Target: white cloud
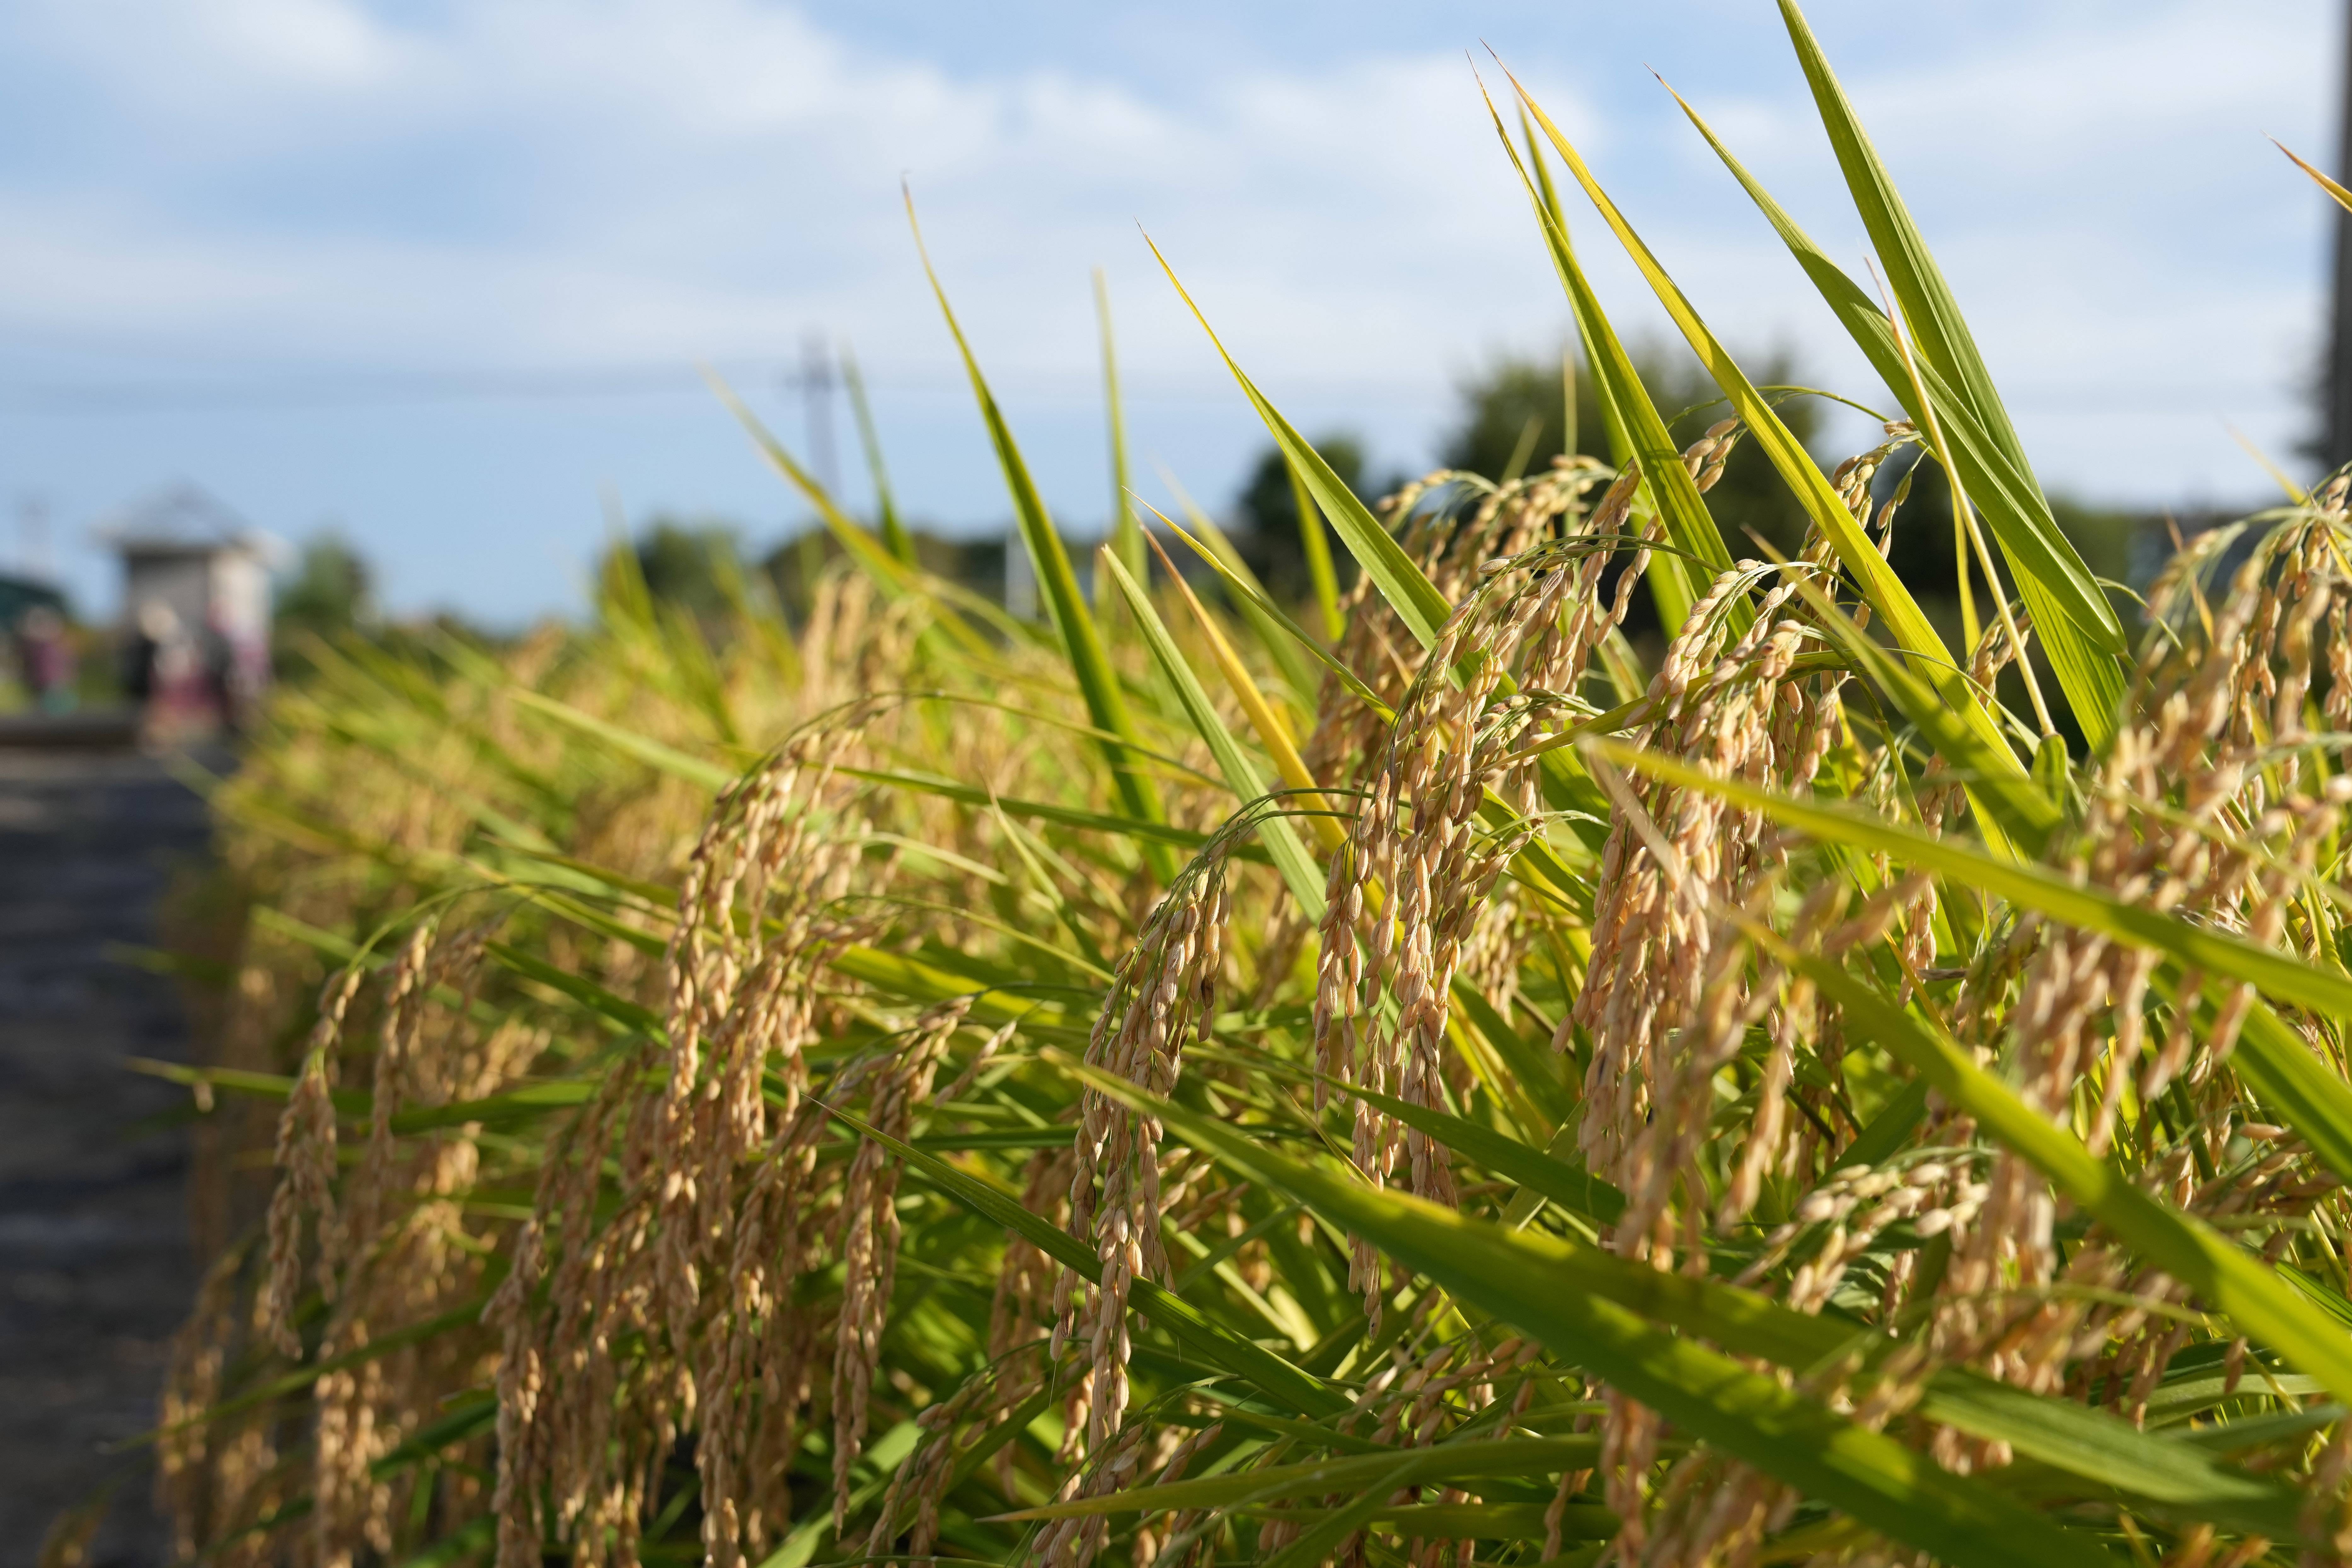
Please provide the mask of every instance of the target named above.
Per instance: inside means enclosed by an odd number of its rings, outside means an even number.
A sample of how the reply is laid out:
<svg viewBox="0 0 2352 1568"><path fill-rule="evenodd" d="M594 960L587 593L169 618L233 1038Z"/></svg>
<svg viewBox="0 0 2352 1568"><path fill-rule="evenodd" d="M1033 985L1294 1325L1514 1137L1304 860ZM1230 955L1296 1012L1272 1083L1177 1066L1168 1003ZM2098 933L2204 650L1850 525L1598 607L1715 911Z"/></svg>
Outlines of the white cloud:
<svg viewBox="0 0 2352 1568"><path fill-rule="evenodd" d="M1271 385L1440 409L1455 373L1494 345L1547 340L1565 319L1555 283L1460 54L1362 51L1159 89L1042 51L1035 66L990 71L928 54L923 38L859 43L796 5L741 0L476 0L396 19L351 0L27 0L5 46L114 106L76 179L0 177L0 328L245 356L389 366L584 363L785 353L815 324L855 338L876 380L948 385L956 374L907 237L896 184L910 177L940 269L991 371L1008 381L1086 385L1095 355L1086 268L1109 263L1121 312L1123 358L1139 383L1211 390L1223 374L1144 253L1134 226L1146 224L1235 349ZM2314 304L2318 209L2259 132L2316 145L2329 100L2315 0L2277 7L2047 7L1996 39L1855 71L1849 83L2060 481L2092 490L2151 497L2235 461L2217 414L2254 405L2273 445ZM1755 345L1802 337L1825 380L1857 370L1798 272L1666 105L1629 114L1572 89L1582 62L1534 72L1533 82L1727 339ZM1841 260L1860 270L1862 236L1794 74L1774 62L1781 95L1699 104ZM1576 217L1585 255L1631 325L1656 321L1644 291L1587 216Z"/></svg>
<svg viewBox="0 0 2352 1568"><path fill-rule="evenodd" d="M379 91L414 70L419 56L399 35L346 0L215 0L198 5L157 5L149 0L76 0L76 4L28 5L16 16L14 27L26 43L116 94L125 105L166 118L200 117L215 136L250 118L273 121L289 108Z"/></svg>
<svg viewBox="0 0 2352 1568"><path fill-rule="evenodd" d="M1232 326L1266 354L1305 360L1318 378L1395 377L1403 339L1433 343L1507 330L1519 314L1559 310L1465 67L1457 57L1356 58L1315 74L1258 75L1211 85L1181 105L1055 70L980 80L851 47L793 10L733 0L618 0L586 6L521 0L457 8L446 32L399 31L338 0L243 0L257 16L196 24L173 7L112 0L102 20L77 6L46 37L168 142L172 192L141 191L138 163L104 203L20 192L0 245L1 312L53 328L215 336L333 356L604 359L774 348L819 320L859 338L877 363L940 360L894 187L911 177L947 279L1009 373L1050 373L1086 363L1084 268L1108 258L1137 281L1150 270L1135 226L1148 223ZM434 186L485 180L499 218L446 230ZM350 178L379 184L379 207L303 221L318 186ZM1159 309L1138 316L1136 349L1177 342L1197 370L1198 342L1155 286ZM149 50L116 47L142 15L156 23ZM237 188L234 220L200 198L216 184ZM1581 134L1592 126L1568 94L1550 101Z"/></svg>

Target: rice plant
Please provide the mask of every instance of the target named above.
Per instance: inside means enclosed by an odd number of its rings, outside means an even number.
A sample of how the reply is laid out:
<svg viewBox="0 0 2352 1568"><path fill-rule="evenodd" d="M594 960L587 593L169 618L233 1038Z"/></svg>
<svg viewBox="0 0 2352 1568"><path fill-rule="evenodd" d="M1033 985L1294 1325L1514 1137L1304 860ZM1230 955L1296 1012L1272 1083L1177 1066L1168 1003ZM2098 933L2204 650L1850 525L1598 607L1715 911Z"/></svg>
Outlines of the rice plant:
<svg viewBox="0 0 2352 1568"><path fill-rule="evenodd" d="M2352 533L2345 478L2184 550L2126 622L2060 531L1951 294L1793 4L1786 21L1888 292L1842 272L1714 141L1899 404L1877 445L1824 472L1718 342L1538 102L1519 90L1495 125L1568 296L1618 462L1573 458L1507 481L1442 472L1367 509L1229 357L1236 381L1358 567L1302 607L1269 600L1202 519L1143 531L1125 495L1089 594L969 349L962 350L1046 612L1032 624L919 571L901 527L867 530L755 425L751 433L845 547L804 625L791 629L742 587L722 637L654 602L616 551L593 625L507 654L330 652L218 802L229 868L251 901L223 965L218 1066L194 1070L217 1261L181 1343L157 1443L186 1555L226 1563L1085 1563L2244 1564L2352 1557L2352 1303L2344 1252L2352 1148L2344 744L2352 732ZM1678 449L1586 279L1555 170L1580 186L1718 384L1727 416ZM1949 647L1885 559L1903 499L1873 479L1910 447L1949 477L1961 580L1989 586ZM1795 553L1735 557L1706 498L1738 441L1766 452L1811 521ZM1645 658L1622 626L1644 594L1673 635Z"/></svg>

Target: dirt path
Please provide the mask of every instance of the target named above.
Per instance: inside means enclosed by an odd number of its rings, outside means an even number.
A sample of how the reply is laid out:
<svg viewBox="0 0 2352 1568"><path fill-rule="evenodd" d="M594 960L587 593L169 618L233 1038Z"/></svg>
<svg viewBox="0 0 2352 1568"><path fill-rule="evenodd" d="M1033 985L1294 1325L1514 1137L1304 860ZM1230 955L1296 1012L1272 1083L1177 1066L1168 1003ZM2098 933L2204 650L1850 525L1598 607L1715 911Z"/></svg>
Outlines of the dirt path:
<svg viewBox="0 0 2352 1568"><path fill-rule="evenodd" d="M187 1155L184 1133L143 1124L184 1104L181 1090L122 1068L131 1056L185 1059L182 1013L172 984L110 956L118 944L153 944L155 907L173 860L201 854L206 838L203 805L153 761L131 754L0 751L0 1568L33 1564L50 1520L111 1479L121 1483L89 1563L142 1568L167 1561L166 1540L148 1504L149 1478L138 1457L105 1451L151 1426L167 1344L194 1289L183 1191Z"/></svg>

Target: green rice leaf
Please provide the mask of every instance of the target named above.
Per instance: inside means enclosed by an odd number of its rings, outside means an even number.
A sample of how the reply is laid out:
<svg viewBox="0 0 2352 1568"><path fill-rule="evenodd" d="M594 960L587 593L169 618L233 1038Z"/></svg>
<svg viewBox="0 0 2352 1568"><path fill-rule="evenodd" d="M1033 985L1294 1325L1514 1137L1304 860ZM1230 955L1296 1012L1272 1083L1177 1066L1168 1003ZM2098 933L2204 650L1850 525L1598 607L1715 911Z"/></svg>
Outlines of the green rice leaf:
<svg viewBox="0 0 2352 1568"><path fill-rule="evenodd" d="M1679 760L1597 739L1588 743L1619 764L1737 802L1822 840L1888 855L2075 926L2165 954L2185 968L2247 982L2267 995L2338 1019L2352 1019L2352 978L2219 930L2191 922L2074 882L2043 867L1996 858L1958 842L1850 811L1797 800L1712 773ZM2305 1043L2270 1010L2256 1002L2246 1019L2233 1065L2312 1145L2315 1154L2339 1174L2352 1180L2352 1088L2317 1061Z"/></svg>
<svg viewBox="0 0 2352 1568"><path fill-rule="evenodd" d="M1021 1521L1245 1507L1356 1490L1374 1490L1381 1501L1398 1487L1539 1476L1591 1466L1600 1457L1600 1440L1591 1436L1478 1438L1403 1450L1392 1448L1183 1480L1022 1510L999 1517Z"/></svg>
<svg viewBox="0 0 2352 1568"><path fill-rule="evenodd" d="M1709 576L1731 569L1732 557L1665 425L1601 307L1573 250L1555 199L1531 179L1490 99L1487 105L1496 135L1517 168L1544 232L1556 269L1566 290L1606 414L1614 411L1612 437L1625 443L1621 461L1639 468L1643 490L1664 521L1667 538L1684 555L1654 555L1649 574L1665 626L1679 628L1705 584L1685 555L1704 565ZM1732 608L1735 625L1744 629L1748 618L1744 604Z"/></svg>
<svg viewBox="0 0 2352 1568"><path fill-rule="evenodd" d="M1180 526L1153 508L1154 515L1202 557L1233 587L1232 603L1255 632L1283 678L1294 704L1303 716L1314 713L1318 685L1310 660L1318 659L1329 667L1344 668L1325 648L1272 605L1262 584L1227 536L1163 468L1162 475L1186 518L1187 526Z"/></svg>
<svg viewBox="0 0 2352 1568"><path fill-rule="evenodd" d="M1546 1047L1529 1043L1476 984L1467 978L1456 975L1451 988L1454 1002L1514 1075L1517 1088L1531 1098L1541 1113L1555 1126L1566 1121L1575 1110L1577 1095L1563 1077L1562 1058ZM1554 858L1538 866L1546 876L1559 879L1562 887L1572 886L1574 881Z"/></svg>
<svg viewBox="0 0 2352 1568"><path fill-rule="evenodd" d="M1549 247L1554 248L1555 271L1567 288L1569 274L1559 253L1573 260L1570 231L1552 176L1532 124L1522 109L1518 116L1521 138L1527 152L1527 167L1521 170L1523 185L1530 170L1533 176L1533 191ZM1595 400L1602 418L1604 438L1611 462L1621 467L1632 455L1631 444L1610 384L1595 379ZM1563 371L1564 431L1563 450L1573 452L1579 448L1572 438L1577 416L1572 357L1564 356ZM1571 310L1586 365L1598 364L1591 329L1578 309L1574 291L1570 292ZM1492 115L1492 99L1486 99Z"/></svg>
<svg viewBox="0 0 2352 1568"><path fill-rule="evenodd" d="M1365 1492L1337 1509L1325 1512L1286 1545L1263 1559L1264 1568L1317 1568L1332 1560L1346 1541L1368 1525L1398 1484L1394 1479L1402 1465L1392 1461L1389 1470L1373 1478Z"/></svg>
<svg viewBox="0 0 2352 1568"><path fill-rule="evenodd" d="M1796 950L1760 927L1743 921L1752 938L1839 1003L1848 1025L1918 1073L1948 1102L1975 1117L1979 1126L2033 1164L2065 1195L2098 1217L2109 1229L2342 1398L2352 1397L2352 1344L2340 1325L2255 1258L2191 1215L2156 1201L2110 1165L2095 1158L2071 1132L2045 1119L1976 1063L1961 1047L1827 959Z"/></svg>
<svg viewBox="0 0 2352 1568"><path fill-rule="evenodd" d="M1063 543L956 318L921 241L909 193L907 210L926 273L964 364L1013 504L1016 522L1047 605L1095 726L1122 738L1101 742L1125 814L1151 822L1166 817L1157 787L1129 751L1141 749L1120 687ZM1164 849L1146 845L1146 857L1162 884L1173 879L1175 864Z"/></svg>
<svg viewBox="0 0 2352 1568"><path fill-rule="evenodd" d="M1304 557L1308 568L1314 603L1319 612L1327 637L1335 642L1343 635L1346 626L1334 564L1321 519L1305 479L1297 468L1286 460L1286 472L1291 484Z"/></svg>
<svg viewBox="0 0 2352 1568"><path fill-rule="evenodd" d="M1228 559L1225 552L1231 546L1216 543L1217 535L1208 535L1205 542L1162 515L1160 520L1206 563L1217 572L1255 625L1282 631L1294 647L1303 648L1354 696L1388 722L1394 715L1384 701L1353 671L1303 630L1272 602L1238 558ZM1298 682L1311 692L1312 682ZM1268 637L1270 648L1276 640Z"/></svg>
<svg viewBox="0 0 2352 1568"><path fill-rule="evenodd" d="M1602 1253L1557 1238L1504 1228L1410 1196L1380 1190L1280 1155L1223 1122L1147 1095L1106 1073L1073 1067L1090 1085L1149 1113L1219 1161L1289 1194L1468 1303L1535 1336L1555 1352L1659 1411L1677 1426L1887 1535L1962 1568L2062 1567L2110 1560L2095 1540L2063 1529L1979 1480L1955 1476L1883 1434L1868 1430L1723 1353L1652 1328L1636 1312L1596 1292L1589 1279Z"/></svg>
<svg viewBox="0 0 2352 1568"><path fill-rule="evenodd" d="M843 376L875 491L877 514L884 545L898 561L909 567L919 566L914 542L898 515L877 430L866 398L863 379L854 354L845 344L840 355Z"/></svg>
<svg viewBox="0 0 2352 1568"><path fill-rule="evenodd" d="M1389 1505L1372 1513L1373 1526L1410 1539L1438 1541L1466 1539L1505 1541L1546 1539L1550 1505L1527 1502ZM1599 1505L1571 1503L1560 1511L1560 1533L1563 1541L1603 1542L1615 1534L1619 1522L1613 1513Z"/></svg>
<svg viewBox="0 0 2352 1568"><path fill-rule="evenodd" d="M1576 1166L1499 1132L1445 1112L1360 1087L1334 1082L1331 1089L1375 1106L1399 1121L1496 1173L1598 1224L1613 1224L1623 1213L1625 1198L1613 1185Z"/></svg>
<svg viewBox="0 0 2352 1568"><path fill-rule="evenodd" d="M1097 563L1124 597L1151 654L1175 690L1193 727L1204 742L1245 810L1269 798L1263 774L1220 717L1207 693L1141 587L1108 546L1097 555ZM1285 883L1307 917L1319 921L1324 911L1324 875L1299 837L1290 818L1276 810L1259 810L1253 824Z"/></svg>
<svg viewBox="0 0 2352 1568"><path fill-rule="evenodd" d="M1128 452L1107 276L1099 266L1092 273L1102 352L1108 452L1112 477L1111 549L1132 574L1140 577L1147 568L1142 532L1136 514L1129 479ZM1097 607L1108 604L1109 585L1097 582Z"/></svg>
<svg viewBox="0 0 2352 1568"><path fill-rule="evenodd" d="M2114 732L2124 698L2123 631L2105 591L2055 521L2038 486L2002 454L1935 364L1922 361L1916 367L1969 495L1995 535L2078 722L2095 750L2104 750ZM1676 97L1687 116L1764 215L1913 421L1922 419L1890 321L1877 303L1828 257L1749 174L1689 104Z"/></svg>
<svg viewBox="0 0 2352 1568"><path fill-rule="evenodd" d="M1189 1352L1245 1381L1285 1407L1323 1415L1337 1414L1347 1401L1325 1383L1208 1317L1197 1306L1149 1279L1138 1277L1130 1284L1129 1304L1166 1330ZM1099 1277L1101 1263L1093 1247L1024 1208L1015 1194L1001 1190L916 1147L890 1137L837 1109L832 1113L844 1124L890 1151L933 1184L987 1220L1023 1237L1065 1267L1089 1279Z"/></svg>
<svg viewBox="0 0 2352 1568"><path fill-rule="evenodd" d="M2028 854L2039 853L2062 817L2058 805L2017 763L2015 752L2005 743L1990 740L1950 709L1934 685L1914 674L1909 662L1887 651L1815 584L1799 579L1798 587L1822 627L1858 670L1866 674L1932 744L1948 770L1962 783L1985 838L1998 848Z"/></svg>
<svg viewBox="0 0 2352 1568"><path fill-rule="evenodd" d="M2309 1142L2323 1163L2352 1181L2352 1089L2274 1010L2257 1001L2241 1023L2239 1044L2229 1063L2242 1080ZM2173 975L2159 974L2157 984L2169 994L2178 990ZM2200 1015L2210 1023L2211 1003L2200 1003ZM2348 1015L2330 1011L2339 1021ZM2334 972L2314 970L2324 976Z"/></svg>
<svg viewBox="0 0 2352 1568"><path fill-rule="evenodd" d="M1973 761L2000 773L2025 774L1987 703L1951 663L1949 654L1899 575L1875 548L1800 441L1747 378L1595 179L1581 157L1523 88L1518 89L1522 101L1547 134L1750 432L1889 627L1898 647L1916 656L1920 678L1980 742Z"/></svg>
<svg viewBox="0 0 2352 1568"><path fill-rule="evenodd" d="M2285 1540L2300 1537L2302 1501L2292 1489L2221 1463L2214 1450L2186 1441L2150 1436L2114 1415L2070 1401L2044 1396L1973 1373L1938 1374L1920 1409L1928 1418L1958 1426L1978 1437L2008 1443L2017 1454L2063 1472L2077 1495L2123 1495L2188 1518Z"/></svg>
<svg viewBox="0 0 2352 1568"><path fill-rule="evenodd" d="M1986 513L2081 722L2098 746L2110 736L2124 688L2116 658L2126 651L2123 627L2095 579L2057 526L1956 300L1794 0L1780 0L1783 17L1855 205L1927 362L1940 373L1929 394L1955 447L1965 488ZM1870 339L1890 331L1884 314L1863 299L1860 310L1838 310L1874 363L1882 356ZM1920 413L1903 384L1909 378L1881 364L1882 376L1916 419ZM1789 225L1782 232L1802 261L1803 254ZM1874 332L1860 317L1875 316Z"/></svg>
<svg viewBox="0 0 2352 1568"><path fill-rule="evenodd" d="M845 551L889 596L899 597L914 590L909 566L841 508L823 484L794 458L722 380L711 374L708 377L717 396L743 426L764 458L807 500ZM953 622L953 613L941 606L940 614Z"/></svg>
<svg viewBox="0 0 2352 1568"><path fill-rule="evenodd" d="M524 1086L483 1099L436 1106L413 1106L394 1113L391 1129L399 1136L435 1129L478 1123L490 1127L508 1128L585 1103L598 1087L593 1079L564 1079Z"/></svg>
<svg viewBox="0 0 2352 1568"><path fill-rule="evenodd" d="M1081 1032L1085 1026L1061 1005L1041 1002L1029 993L982 983L907 956L854 943L831 957L829 968L904 1000L927 1005L959 997L972 996L971 1017L992 1023L1018 1022L1026 1032Z"/></svg>
<svg viewBox="0 0 2352 1568"><path fill-rule="evenodd" d="M944 778L843 766L835 770L843 775L950 800L982 809L996 808L1017 819L1043 821L1196 850L1207 843L1208 835L1170 825L1023 798L1000 796L983 788Z"/></svg>
<svg viewBox="0 0 2352 1568"><path fill-rule="evenodd" d="M504 968L556 990L625 1031L662 1041L667 1037L665 1021L649 1009L616 994L593 981L554 965L536 954L504 942L489 941L484 950Z"/></svg>
<svg viewBox="0 0 2352 1568"><path fill-rule="evenodd" d="M1780 12L1858 213L1888 276L1888 281L1927 359L1943 370L1962 405L1970 410L2000 452L2023 473L2026 457L1957 302L1795 0L1780 0Z"/></svg>
<svg viewBox="0 0 2352 1568"><path fill-rule="evenodd" d="M2287 1489L2230 1468L2193 1445L2154 1437L2113 1415L2009 1387L1964 1369L1947 1369L1933 1377L1917 1409L1928 1419L2010 1443L2021 1454L2069 1475L2084 1496L2117 1491L2206 1519L2285 1537L2295 1532L2298 1501ZM1868 1348L1882 1353L1894 1343L1830 1319L1807 1316L1737 1288L1677 1277L1568 1240L1492 1226L1414 1200L1402 1199L1409 1213L1444 1215L1474 1227L1482 1246L1496 1233L1516 1236L1531 1256L1507 1266L1496 1256L1490 1266L1548 1278L1573 1279L1597 1297L1646 1318L1801 1373ZM1258 1148L1241 1134L1185 1111L1162 1119L1223 1160L1313 1203L1318 1201L1289 1183L1298 1169L1318 1183L1341 1180L1265 1152L1241 1160L1235 1145ZM1372 1192L1350 1182L1344 1186L1360 1197Z"/></svg>
<svg viewBox="0 0 2352 1568"><path fill-rule="evenodd" d="M600 741L642 763L717 794L735 782L738 773L695 757L551 698L520 686L509 686L506 695L523 707Z"/></svg>
<svg viewBox="0 0 2352 1568"><path fill-rule="evenodd" d="M1900 1151L1922 1119L1927 1108L1928 1088L1925 1080L1915 1078L1864 1128L1831 1168L1873 1167Z"/></svg>
<svg viewBox="0 0 2352 1568"><path fill-rule="evenodd" d="M1259 391L1231 355L1154 244L1153 252L1171 283L1205 332L1275 439L1282 454L1380 592L1423 647L1430 647L1454 608L1441 592L1326 461Z"/></svg>

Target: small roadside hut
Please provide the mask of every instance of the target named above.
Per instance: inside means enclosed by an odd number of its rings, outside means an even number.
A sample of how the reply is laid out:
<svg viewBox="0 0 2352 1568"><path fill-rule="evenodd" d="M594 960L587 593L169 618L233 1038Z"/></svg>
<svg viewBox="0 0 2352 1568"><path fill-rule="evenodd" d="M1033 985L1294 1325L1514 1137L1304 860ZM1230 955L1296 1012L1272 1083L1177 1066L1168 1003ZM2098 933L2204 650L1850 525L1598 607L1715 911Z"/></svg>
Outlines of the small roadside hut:
<svg viewBox="0 0 2352 1568"><path fill-rule="evenodd" d="M141 695L150 700L200 701L217 710L215 716L233 723L268 684L271 668L269 564L280 547L221 502L195 487L183 485L148 498L123 511L99 531L123 563L121 610L125 644L133 649L133 686L152 682Z"/></svg>

